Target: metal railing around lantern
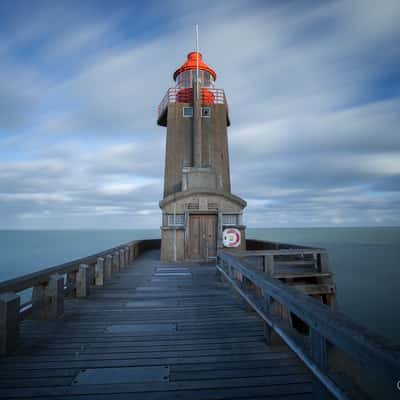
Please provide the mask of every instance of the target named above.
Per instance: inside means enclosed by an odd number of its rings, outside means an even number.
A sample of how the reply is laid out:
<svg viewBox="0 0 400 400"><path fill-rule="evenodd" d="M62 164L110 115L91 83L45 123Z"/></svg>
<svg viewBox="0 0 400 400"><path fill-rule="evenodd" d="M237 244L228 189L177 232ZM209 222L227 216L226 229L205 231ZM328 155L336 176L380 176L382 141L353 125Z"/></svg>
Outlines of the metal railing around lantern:
<svg viewBox="0 0 400 400"><path fill-rule="evenodd" d="M185 103L192 103L192 88L181 88L175 87L168 89L164 97L160 103L158 107L158 119L165 110L169 102L170 103L182 102ZM201 88L202 99L202 103L207 105L212 104L226 104L228 110L228 105L225 94L223 89L211 88L205 87Z"/></svg>

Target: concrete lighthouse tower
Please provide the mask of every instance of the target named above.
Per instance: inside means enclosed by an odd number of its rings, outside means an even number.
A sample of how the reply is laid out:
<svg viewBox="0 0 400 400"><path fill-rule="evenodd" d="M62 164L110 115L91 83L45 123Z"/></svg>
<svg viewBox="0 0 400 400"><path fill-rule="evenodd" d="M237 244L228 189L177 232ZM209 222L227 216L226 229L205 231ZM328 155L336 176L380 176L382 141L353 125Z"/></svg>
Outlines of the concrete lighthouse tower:
<svg viewBox="0 0 400 400"><path fill-rule="evenodd" d="M161 250L161 260L170 262L187 260L200 261L211 261L215 259L217 248L225 246L240 249L245 249L245 228L242 224L242 211L246 205L245 201L231 193L227 129L230 124L227 101L223 90L215 88L216 72L203 62L201 53L196 51L188 54L186 62L174 72L173 77L176 85L168 90L158 109L158 125L167 127L164 185L164 196L160 203L163 215L161 230L162 241Z"/></svg>

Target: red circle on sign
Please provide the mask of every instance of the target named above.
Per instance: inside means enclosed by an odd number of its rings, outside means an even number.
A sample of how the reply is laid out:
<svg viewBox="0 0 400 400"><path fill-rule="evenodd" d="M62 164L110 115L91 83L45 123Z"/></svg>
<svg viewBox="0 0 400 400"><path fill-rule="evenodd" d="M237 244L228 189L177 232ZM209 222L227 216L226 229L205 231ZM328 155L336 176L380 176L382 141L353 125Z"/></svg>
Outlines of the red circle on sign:
<svg viewBox="0 0 400 400"><path fill-rule="evenodd" d="M240 232L238 229L233 228L229 228L224 230L223 234L224 244L225 247L238 247L240 244L241 237ZM233 237L233 240L230 239L230 237Z"/></svg>

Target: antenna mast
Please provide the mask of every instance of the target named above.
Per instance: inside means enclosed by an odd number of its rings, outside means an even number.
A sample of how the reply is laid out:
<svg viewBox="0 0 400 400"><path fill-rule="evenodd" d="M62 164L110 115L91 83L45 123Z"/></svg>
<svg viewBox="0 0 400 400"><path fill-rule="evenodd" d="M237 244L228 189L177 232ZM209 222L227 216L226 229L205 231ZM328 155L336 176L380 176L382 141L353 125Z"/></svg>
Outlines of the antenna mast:
<svg viewBox="0 0 400 400"><path fill-rule="evenodd" d="M197 94L197 98L199 98L199 55L198 36L198 24L195 25L196 33L196 44L195 42L196 50L195 48L196 54L196 78Z"/></svg>

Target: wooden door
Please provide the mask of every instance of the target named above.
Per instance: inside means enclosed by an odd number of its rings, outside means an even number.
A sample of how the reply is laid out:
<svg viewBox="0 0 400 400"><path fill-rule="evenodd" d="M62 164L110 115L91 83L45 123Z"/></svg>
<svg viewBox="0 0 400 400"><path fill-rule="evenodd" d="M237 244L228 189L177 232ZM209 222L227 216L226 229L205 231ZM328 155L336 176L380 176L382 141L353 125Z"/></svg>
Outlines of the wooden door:
<svg viewBox="0 0 400 400"><path fill-rule="evenodd" d="M188 258L194 260L207 260L207 257L216 257L217 219L216 215L190 215L189 222L189 234L187 250L188 250Z"/></svg>

